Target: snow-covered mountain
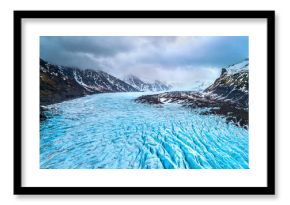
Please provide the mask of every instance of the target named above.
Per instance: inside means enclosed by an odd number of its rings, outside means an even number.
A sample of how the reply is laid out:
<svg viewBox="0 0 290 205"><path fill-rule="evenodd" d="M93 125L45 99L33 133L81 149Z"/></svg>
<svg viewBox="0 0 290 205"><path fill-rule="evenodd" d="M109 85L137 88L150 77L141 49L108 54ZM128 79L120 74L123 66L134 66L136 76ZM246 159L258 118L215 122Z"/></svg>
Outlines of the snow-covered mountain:
<svg viewBox="0 0 290 205"><path fill-rule="evenodd" d="M138 91L138 90L121 80L107 73L102 71L84 70L74 69L73 71L74 79L89 92L99 91L100 92L127 92Z"/></svg>
<svg viewBox="0 0 290 205"><path fill-rule="evenodd" d="M208 95L215 95L218 97L234 101L240 103L243 107L247 107L248 105L248 85L249 71L248 67L249 65L249 61L250 60L246 59L241 62L236 64L231 65L225 68L222 68L221 74L219 78L217 78L213 84L204 90Z"/></svg>
<svg viewBox="0 0 290 205"><path fill-rule="evenodd" d="M167 85L167 84L157 80L154 81L154 82L150 84L149 89L151 91L155 91L153 92L160 91L166 91L170 89L171 89L172 86L171 85Z"/></svg>
<svg viewBox="0 0 290 205"><path fill-rule="evenodd" d="M246 71L248 71L249 67L249 60L248 58L243 60L242 61L235 64L230 65L224 68L225 69L226 69L228 75L230 75L241 72Z"/></svg>
<svg viewBox="0 0 290 205"><path fill-rule="evenodd" d="M170 89L171 87L171 86L164 83L160 81L156 80L152 83L148 83L143 81L137 77L133 75L128 75L130 76L126 76L124 79L125 82L130 85L136 89L140 91L155 91L153 92L160 91L166 91Z"/></svg>
<svg viewBox="0 0 290 205"><path fill-rule="evenodd" d="M119 79L102 71L86 70L82 70L77 68L73 68L65 66L54 65L40 59L40 101L41 105L44 105L56 103L66 100L87 95L96 93L109 92L126 92L139 91L130 85Z"/></svg>

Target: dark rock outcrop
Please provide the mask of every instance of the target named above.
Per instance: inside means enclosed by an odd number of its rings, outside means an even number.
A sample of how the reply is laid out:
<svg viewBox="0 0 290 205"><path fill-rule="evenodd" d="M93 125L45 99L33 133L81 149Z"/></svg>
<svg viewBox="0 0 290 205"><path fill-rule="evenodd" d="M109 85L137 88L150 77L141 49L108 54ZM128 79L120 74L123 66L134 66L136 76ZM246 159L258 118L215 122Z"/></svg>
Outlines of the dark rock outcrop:
<svg viewBox="0 0 290 205"><path fill-rule="evenodd" d="M222 68L221 75L222 76L227 73L227 70L224 68Z"/></svg>
<svg viewBox="0 0 290 205"><path fill-rule="evenodd" d="M47 110L45 107L41 106L40 107L40 121L42 121L48 118L47 117L45 114L45 110L46 112Z"/></svg>

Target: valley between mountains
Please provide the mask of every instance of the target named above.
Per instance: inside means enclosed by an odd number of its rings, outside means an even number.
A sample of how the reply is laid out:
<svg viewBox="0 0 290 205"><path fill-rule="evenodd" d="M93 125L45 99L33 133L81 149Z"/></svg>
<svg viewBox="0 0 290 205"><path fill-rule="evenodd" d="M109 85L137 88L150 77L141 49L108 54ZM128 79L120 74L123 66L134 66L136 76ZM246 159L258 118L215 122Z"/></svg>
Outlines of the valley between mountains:
<svg viewBox="0 0 290 205"><path fill-rule="evenodd" d="M122 80L102 71L87 70L54 65L42 60L40 62L40 169L47 169L249 169L248 102L248 59L221 69L220 76L214 81L210 83L201 81L193 85L193 89L184 91L173 85L161 81L146 82L138 77L130 75Z"/></svg>
<svg viewBox="0 0 290 205"><path fill-rule="evenodd" d="M210 84L202 82L201 85L190 91L182 91L167 83L163 82L157 80L151 83L142 81L138 76L131 75L127 76L122 80L102 71L74 68L52 64L40 59L40 119L45 120L48 115L46 114L48 110L47 105L58 103L76 98L94 94L124 92L144 92L144 94L135 99L135 103L143 103L153 105L158 105L156 109L161 106L170 103L175 103L193 110L199 109L201 115L217 115L225 118L227 122L231 122L238 126L248 128L248 96L249 60L246 59L236 64L230 65L221 69L221 74L215 81Z"/></svg>

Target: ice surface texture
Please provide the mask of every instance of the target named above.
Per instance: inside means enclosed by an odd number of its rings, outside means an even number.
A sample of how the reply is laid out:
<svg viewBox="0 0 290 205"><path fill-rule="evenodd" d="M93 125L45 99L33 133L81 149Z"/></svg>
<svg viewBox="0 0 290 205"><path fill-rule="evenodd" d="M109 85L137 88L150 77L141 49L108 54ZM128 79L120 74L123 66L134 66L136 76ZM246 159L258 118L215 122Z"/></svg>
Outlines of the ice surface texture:
<svg viewBox="0 0 290 205"><path fill-rule="evenodd" d="M40 123L40 168L45 169L97 169L101 168L116 169L173 169L177 168L194 169L212 168L217 169L249 169L248 148L248 130L226 122L224 118L212 115L200 115L197 110L191 110L178 104L152 105L137 103L133 100L145 93L107 93L105 94L96 94L48 106L49 110L45 113L49 118Z"/></svg>

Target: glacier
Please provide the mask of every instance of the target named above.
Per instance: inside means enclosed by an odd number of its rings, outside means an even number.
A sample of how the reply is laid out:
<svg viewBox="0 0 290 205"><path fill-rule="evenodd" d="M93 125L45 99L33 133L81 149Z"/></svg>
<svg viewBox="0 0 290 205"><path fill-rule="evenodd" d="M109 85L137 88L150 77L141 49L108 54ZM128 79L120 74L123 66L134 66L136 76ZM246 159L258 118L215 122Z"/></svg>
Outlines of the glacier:
<svg viewBox="0 0 290 205"><path fill-rule="evenodd" d="M249 169L249 137L248 130L227 122L223 117L212 115L201 115L199 109L190 109L177 104L171 103L159 105L152 105L137 103L133 101L139 96L152 93L129 92L127 93L108 93L96 94L47 106L48 110L44 112L48 119L40 122L40 169L47 169Z"/></svg>

